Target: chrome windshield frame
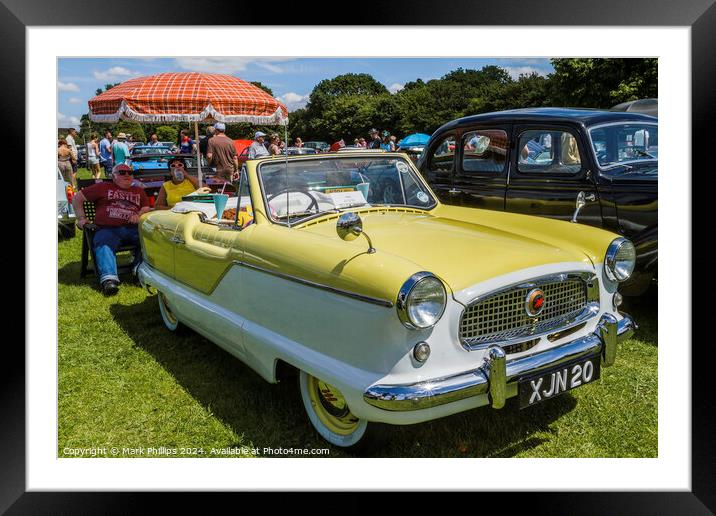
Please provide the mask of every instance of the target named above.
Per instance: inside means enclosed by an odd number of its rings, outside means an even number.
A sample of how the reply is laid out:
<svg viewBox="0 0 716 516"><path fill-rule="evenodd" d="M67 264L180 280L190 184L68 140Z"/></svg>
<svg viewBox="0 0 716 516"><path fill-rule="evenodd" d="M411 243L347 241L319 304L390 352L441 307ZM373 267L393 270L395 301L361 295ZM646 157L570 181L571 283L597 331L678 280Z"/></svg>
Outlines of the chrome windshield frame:
<svg viewBox="0 0 716 516"><path fill-rule="evenodd" d="M266 215L267 220L274 224L289 227L305 223L316 218L349 210L366 208L385 207L407 208L428 211L438 206L438 198L415 167L407 156L396 153L382 153L375 156L365 154L365 159L400 159L407 165L413 175L416 182L430 196L432 203L427 206L418 206L407 204L366 203L365 205L347 208L337 208L308 215L295 221L290 224L286 221L275 220L270 214L261 168L267 164L279 162L271 159L263 159L257 164L255 169L260 188L260 192ZM330 159L354 159L363 155L359 150L355 153L331 154L320 154L298 155L289 158L289 163L301 161L312 161ZM400 187L405 198L405 192L403 178L399 176ZM282 159L281 164L286 163Z"/></svg>

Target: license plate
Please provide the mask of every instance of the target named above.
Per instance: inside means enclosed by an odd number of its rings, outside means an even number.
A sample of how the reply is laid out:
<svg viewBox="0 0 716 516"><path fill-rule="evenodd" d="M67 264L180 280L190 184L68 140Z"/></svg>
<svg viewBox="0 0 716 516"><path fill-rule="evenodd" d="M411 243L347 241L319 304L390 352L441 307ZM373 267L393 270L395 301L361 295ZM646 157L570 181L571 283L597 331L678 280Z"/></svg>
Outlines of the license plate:
<svg viewBox="0 0 716 516"><path fill-rule="evenodd" d="M520 409L534 405L580 386L597 380L600 376L600 354L563 365L540 374L524 379L519 382Z"/></svg>

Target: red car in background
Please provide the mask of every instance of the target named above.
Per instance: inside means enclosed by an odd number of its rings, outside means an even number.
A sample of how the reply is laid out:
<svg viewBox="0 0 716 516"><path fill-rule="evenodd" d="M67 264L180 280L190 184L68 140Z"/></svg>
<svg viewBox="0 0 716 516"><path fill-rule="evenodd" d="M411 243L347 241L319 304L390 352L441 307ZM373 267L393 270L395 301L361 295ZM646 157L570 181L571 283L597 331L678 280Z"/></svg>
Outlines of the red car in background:
<svg viewBox="0 0 716 516"><path fill-rule="evenodd" d="M238 154L239 166L240 168L243 164L248 158L248 153L249 147L253 142L253 140L242 140L234 140L234 145Z"/></svg>

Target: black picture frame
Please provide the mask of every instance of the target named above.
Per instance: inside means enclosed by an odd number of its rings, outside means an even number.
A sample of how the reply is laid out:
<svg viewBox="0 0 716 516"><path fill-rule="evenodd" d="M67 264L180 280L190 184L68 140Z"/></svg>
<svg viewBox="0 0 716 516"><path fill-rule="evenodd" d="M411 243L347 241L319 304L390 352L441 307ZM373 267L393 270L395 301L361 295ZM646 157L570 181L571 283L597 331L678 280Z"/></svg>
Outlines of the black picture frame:
<svg viewBox="0 0 716 516"><path fill-rule="evenodd" d="M315 6L290 10L287 16L273 16L269 23L274 26L284 20L297 24L324 25L409 25L678 26L691 27L692 131L692 162L698 164L709 146L707 124L714 119L716 99L715 55L716 45L716 7L713 0L694 0L675 2L668 0L595 1L544 0L531 6L517 0L485 4L478 10L470 0L450 0L440 3L439 9L432 3L420 0L411 2L362 3L348 16L329 19L327 14L332 8ZM5 78L0 84L0 102L6 120L25 120L25 87L26 27L57 25L190 25L230 25L264 24L268 22L266 6L242 3L233 4L210 0L197 4L183 0L144 2L133 0L103 4L81 0L70 3L51 1L2 0L0 7L0 31L4 43L0 58ZM532 507L530 513L637 514L708 514L716 512L716 402L710 385L713 344L705 340L693 346L691 382L692 392L692 488L690 492L592 493L526 493L508 495L513 510L526 503ZM0 510L9 514L85 513L122 514L143 511L153 494L130 493L26 492L25 349L6 345L0 378L4 421L0 428L4 450L0 470ZM24 149L30 144L17 131L6 134L7 144L16 149ZM186 504L185 496L160 494L165 511L173 504ZM486 494L478 501L483 509L489 500L497 507L504 503L504 494ZM369 510L368 502L358 500L357 494L342 503ZM692 258L691 266L706 269L708 254ZM692 302L692 321L701 319L706 308ZM663 343L688 348L692 335L684 334L683 342ZM709 190L700 188L693 192L693 206L699 206L698 198ZM24 151L15 155L24 166ZM31 238L31 227L26 227L25 239Z"/></svg>

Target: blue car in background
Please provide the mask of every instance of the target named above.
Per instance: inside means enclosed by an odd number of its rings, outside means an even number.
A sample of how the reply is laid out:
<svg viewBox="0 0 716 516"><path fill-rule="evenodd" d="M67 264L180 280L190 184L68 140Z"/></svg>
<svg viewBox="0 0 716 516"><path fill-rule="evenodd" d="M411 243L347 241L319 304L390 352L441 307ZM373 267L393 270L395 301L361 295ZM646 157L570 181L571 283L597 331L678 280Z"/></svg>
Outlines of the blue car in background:
<svg viewBox="0 0 716 516"><path fill-rule="evenodd" d="M159 170L168 171L168 159L171 152L171 148L164 146L149 146L143 145L134 147L131 152L130 157L131 164L134 171L151 170Z"/></svg>

